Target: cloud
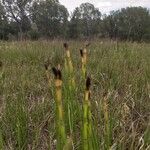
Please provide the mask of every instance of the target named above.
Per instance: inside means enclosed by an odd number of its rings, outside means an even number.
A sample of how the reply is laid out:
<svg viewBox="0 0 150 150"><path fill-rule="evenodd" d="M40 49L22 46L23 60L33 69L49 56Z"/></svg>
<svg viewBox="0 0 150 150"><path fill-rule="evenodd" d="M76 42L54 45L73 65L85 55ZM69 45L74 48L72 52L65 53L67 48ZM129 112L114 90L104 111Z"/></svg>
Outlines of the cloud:
<svg viewBox="0 0 150 150"><path fill-rule="evenodd" d="M112 5L112 3L108 1L104 1L106 2L99 2L97 5L97 7L111 7Z"/></svg>
<svg viewBox="0 0 150 150"><path fill-rule="evenodd" d="M150 0L60 0L60 4L61 3L66 6L70 13L71 12L75 9L74 8L78 6L82 3L88 2L94 4L96 8L99 8L102 13L107 13L107 15L110 11L115 10L122 8L134 6L140 6L150 8Z"/></svg>

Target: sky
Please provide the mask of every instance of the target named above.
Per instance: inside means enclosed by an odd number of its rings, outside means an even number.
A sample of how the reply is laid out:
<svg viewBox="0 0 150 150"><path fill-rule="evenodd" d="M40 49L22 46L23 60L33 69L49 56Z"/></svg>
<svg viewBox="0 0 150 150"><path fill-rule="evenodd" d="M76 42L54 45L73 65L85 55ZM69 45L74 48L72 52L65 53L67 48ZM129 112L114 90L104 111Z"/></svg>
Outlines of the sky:
<svg viewBox="0 0 150 150"><path fill-rule="evenodd" d="M61 4L62 4L70 11L68 12L73 12L74 8L78 6L82 3L88 2L94 4L94 6L100 10L103 14L108 14L110 11L119 9L124 7L131 6L140 6L150 8L150 0L59 0Z"/></svg>

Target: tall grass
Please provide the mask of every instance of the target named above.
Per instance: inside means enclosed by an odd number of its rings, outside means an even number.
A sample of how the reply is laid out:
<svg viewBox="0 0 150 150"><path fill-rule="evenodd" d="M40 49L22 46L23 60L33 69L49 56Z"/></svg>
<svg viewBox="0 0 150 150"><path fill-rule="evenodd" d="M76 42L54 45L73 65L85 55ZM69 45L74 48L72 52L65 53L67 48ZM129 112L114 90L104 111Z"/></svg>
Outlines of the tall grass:
<svg viewBox="0 0 150 150"><path fill-rule="evenodd" d="M102 42L94 41L87 47L83 42L75 41L71 41L63 47L63 41L55 41L51 42L47 41L37 42L0 42L0 61L3 63L0 66L0 149L34 149L79 149L87 149L91 150L108 149L141 149L145 150L150 148L150 120L149 115L150 101L150 57L149 44L143 43L118 43L106 41ZM62 81L61 90L56 85L57 80ZM87 87L90 78L86 79L87 75L90 75L91 86ZM58 65L60 64L58 68L53 69L55 78L51 68ZM55 75L61 70L61 78ZM61 109L57 107L60 100L61 100ZM43 67L45 62L48 62L45 67ZM84 54L86 48L86 60ZM82 51L79 50L83 47Z"/></svg>

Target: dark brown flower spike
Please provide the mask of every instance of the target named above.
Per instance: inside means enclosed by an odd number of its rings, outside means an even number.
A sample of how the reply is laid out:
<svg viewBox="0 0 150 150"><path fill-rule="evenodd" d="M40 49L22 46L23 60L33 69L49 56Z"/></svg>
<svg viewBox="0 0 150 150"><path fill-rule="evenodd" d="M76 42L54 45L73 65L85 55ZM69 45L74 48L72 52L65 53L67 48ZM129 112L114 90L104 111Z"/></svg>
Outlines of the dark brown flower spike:
<svg viewBox="0 0 150 150"><path fill-rule="evenodd" d="M57 69L54 67L52 67L52 70L55 77L57 77Z"/></svg>
<svg viewBox="0 0 150 150"><path fill-rule="evenodd" d="M86 82L86 90L89 90L91 85L91 81L90 77L87 77Z"/></svg>
<svg viewBox="0 0 150 150"><path fill-rule="evenodd" d="M44 66L47 71L49 66L48 63L45 63Z"/></svg>
<svg viewBox="0 0 150 150"><path fill-rule="evenodd" d="M64 43L64 48L67 49L69 48L67 47L69 47L67 43Z"/></svg>
<svg viewBox="0 0 150 150"><path fill-rule="evenodd" d="M59 80L63 79L62 78L62 75L60 70L57 70L57 75Z"/></svg>
<svg viewBox="0 0 150 150"><path fill-rule="evenodd" d="M54 74L55 78L61 80L62 78L61 71L60 70L55 68L54 66L52 69L52 70Z"/></svg>
<svg viewBox="0 0 150 150"><path fill-rule="evenodd" d="M0 67L4 66L3 65L2 61L0 61Z"/></svg>
<svg viewBox="0 0 150 150"><path fill-rule="evenodd" d="M83 51L84 50L80 49L80 54L82 58L83 56Z"/></svg>

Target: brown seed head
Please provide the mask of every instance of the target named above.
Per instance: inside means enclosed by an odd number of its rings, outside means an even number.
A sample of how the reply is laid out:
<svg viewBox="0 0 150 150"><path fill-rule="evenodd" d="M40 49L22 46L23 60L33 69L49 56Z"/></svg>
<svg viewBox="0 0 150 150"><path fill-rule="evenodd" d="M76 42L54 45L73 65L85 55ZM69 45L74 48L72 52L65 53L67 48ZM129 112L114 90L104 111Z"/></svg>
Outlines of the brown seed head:
<svg viewBox="0 0 150 150"><path fill-rule="evenodd" d="M80 49L80 54L82 58L83 56L83 51L84 50Z"/></svg>
<svg viewBox="0 0 150 150"><path fill-rule="evenodd" d="M2 61L0 61L0 67L4 66L3 65Z"/></svg>
<svg viewBox="0 0 150 150"><path fill-rule="evenodd" d="M45 63L44 66L47 71L49 66L48 63Z"/></svg>
<svg viewBox="0 0 150 150"><path fill-rule="evenodd" d="M58 69L54 67L53 66L52 70L54 74L55 78L56 79L57 79L61 80L62 78L61 71Z"/></svg>
<svg viewBox="0 0 150 150"><path fill-rule="evenodd" d="M55 77L57 77L57 69L54 67L52 67L52 70Z"/></svg>
<svg viewBox="0 0 150 150"><path fill-rule="evenodd" d="M57 73L58 79L61 80L62 79L62 75L60 70L58 70Z"/></svg>
<svg viewBox="0 0 150 150"><path fill-rule="evenodd" d="M69 47L67 43L64 43L64 47L67 51L68 47Z"/></svg>
<svg viewBox="0 0 150 150"><path fill-rule="evenodd" d="M86 90L89 90L91 85L91 81L90 77L87 77L86 82Z"/></svg>

